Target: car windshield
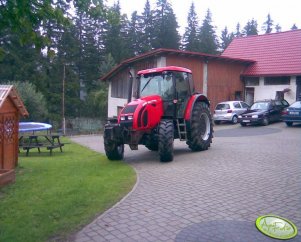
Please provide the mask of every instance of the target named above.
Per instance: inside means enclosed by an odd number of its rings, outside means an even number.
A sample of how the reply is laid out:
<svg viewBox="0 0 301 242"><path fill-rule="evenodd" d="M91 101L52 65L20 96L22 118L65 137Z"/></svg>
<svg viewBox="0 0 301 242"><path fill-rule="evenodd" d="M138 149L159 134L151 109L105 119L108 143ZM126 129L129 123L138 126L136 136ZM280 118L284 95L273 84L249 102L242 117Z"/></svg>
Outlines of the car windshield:
<svg viewBox="0 0 301 242"><path fill-rule="evenodd" d="M156 74L146 75L142 75L140 79L140 88L139 93L140 91L140 97L143 97L151 95L159 95L163 97L163 99L172 99L173 97L173 87L172 76L170 75L164 75L164 76L160 73L154 73Z"/></svg>
<svg viewBox="0 0 301 242"><path fill-rule="evenodd" d="M215 109L218 110L230 109L230 105L229 104L221 103L222 104L218 104Z"/></svg>
<svg viewBox="0 0 301 242"><path fill-rule="evenodd" d="M267 110L269 105L269 103L267 102L259 102L255 103L251 106L251 110Z"/></svg>
<svg viewBox="0 0 301 242"><path fill-rule="evenodd" d="M294 103L289 107L294 108L301 108L301 101L298 101Z"/></svg>

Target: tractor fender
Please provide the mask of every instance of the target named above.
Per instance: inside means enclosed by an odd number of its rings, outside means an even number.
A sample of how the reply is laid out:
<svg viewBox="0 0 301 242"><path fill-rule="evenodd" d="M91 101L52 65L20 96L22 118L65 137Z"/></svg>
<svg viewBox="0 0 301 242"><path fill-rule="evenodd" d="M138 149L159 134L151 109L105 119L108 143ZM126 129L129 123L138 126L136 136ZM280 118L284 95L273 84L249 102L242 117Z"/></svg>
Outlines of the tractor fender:
<svg viewBox="0 0 301 242"><path fill-rule="evenodd" d="M199 93L197 94L193 94L195 95L191 96L186 106L184 118L186 121L190 121L191 119L192 111L194 107L195 103L200 102L205 102L210 108L210 102L208 98L203 94L199 94Z"/></svg>

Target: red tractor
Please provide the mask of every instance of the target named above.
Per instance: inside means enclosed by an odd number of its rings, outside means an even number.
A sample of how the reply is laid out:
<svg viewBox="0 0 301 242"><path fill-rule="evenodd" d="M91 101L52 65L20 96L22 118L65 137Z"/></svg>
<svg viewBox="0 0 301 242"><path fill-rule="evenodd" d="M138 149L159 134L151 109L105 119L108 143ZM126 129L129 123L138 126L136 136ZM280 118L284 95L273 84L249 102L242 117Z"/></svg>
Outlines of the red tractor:
<svg viewBox="0 0 301 242"><path fill-rule="evenodd" d="M136 99L131 102L131 97L132 83L130 86L128 104L121 111L118 118L108 120L104 130L104 144L107 157L111 160L119 160L124 158L124 144L128 144L132 150L137 150L139 145L145 145L149 150L158 151L161 162L173 161L173 149L174 139L179 139L186 142L189 147L192 151L198 151L207 150L212 141L213 135L213 131L212 118L209 109L210 103L206 96L195 92L193 83L191 70L185 68L173 66L143 70L138 72L137 81L137 90L135 93Z"/></svg>

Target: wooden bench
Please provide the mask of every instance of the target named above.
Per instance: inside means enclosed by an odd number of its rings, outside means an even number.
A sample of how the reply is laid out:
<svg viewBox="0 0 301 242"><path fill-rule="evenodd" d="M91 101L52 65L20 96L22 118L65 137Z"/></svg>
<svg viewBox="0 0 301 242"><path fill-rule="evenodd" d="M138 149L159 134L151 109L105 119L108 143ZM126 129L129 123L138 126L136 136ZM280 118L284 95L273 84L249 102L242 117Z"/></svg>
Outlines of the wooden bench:
<svg viewBox="0 0 301 242"><path fill-rule="evenodd" d="M52 155L52 150L56 148L60 148L61 153L62 151L62 147L66 144L62 143L58 143L60 144L55 144L48 146L47 145L47 150L50 150L50 155Z"/></svg>

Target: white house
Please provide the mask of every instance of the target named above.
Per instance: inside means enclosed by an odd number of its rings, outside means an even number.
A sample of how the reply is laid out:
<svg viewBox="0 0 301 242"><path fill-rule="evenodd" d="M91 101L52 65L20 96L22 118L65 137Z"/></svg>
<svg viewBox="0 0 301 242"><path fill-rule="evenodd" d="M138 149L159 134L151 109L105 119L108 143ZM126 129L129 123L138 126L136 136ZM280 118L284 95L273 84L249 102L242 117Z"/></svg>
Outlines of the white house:
<svg viewBox="0 0 301 242"><path fill-rule="evenodd" d="M249 59L256 61L248 67L242 74L242 80L244 81L245 89L245 100L250 103L254 101L265 99L273 99L277 97L282 97L290 103L301 99L301 30L294 30L290 31L260 35L255 35L246 37L236 38L231 42L227 49L223 52L222 56L227 57Z"/></svg>

